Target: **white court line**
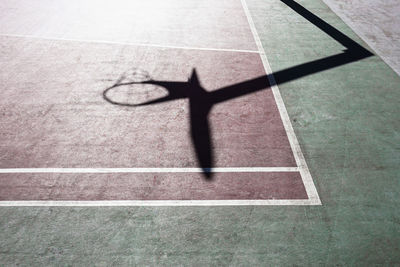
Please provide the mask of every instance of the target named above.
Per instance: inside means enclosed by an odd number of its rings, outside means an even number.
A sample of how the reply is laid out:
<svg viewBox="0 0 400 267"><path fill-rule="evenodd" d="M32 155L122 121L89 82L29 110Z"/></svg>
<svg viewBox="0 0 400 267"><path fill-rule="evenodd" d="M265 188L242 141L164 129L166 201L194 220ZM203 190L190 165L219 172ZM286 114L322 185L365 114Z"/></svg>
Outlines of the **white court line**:
<svg viewBox="0 0 400 267"><path fill-rule="evenodd" d="M20 206L40 206L79 207L93 207L116 206L120 207L123 206L246 206L263 205L261 206L270 205L284 206L291 205L320 205L320 202L310 199L297 199L289 200L272 199L268 200L145 200L141 201L135 200L118 200L96 201L32 201L28 200L24 201L0 201L0 206L6 207L13 206L11 207Z"/></svg>
<svg viewBox="0 0 400 267"><path fill-rule="evenodd" d="M48 40L76 42L102 44L126 45L134 46L153 47L161 48L176 49L194 50L215 51L229 52L248 53L260 53L260 51L251 50L235 49L213 48L196 47L178 46L174 46L154 44L143 43L123 42L112 41L96 40L73 39L67 38L44 37L40 36L30 35L6 34L0 34L0 36L11 37L26 38L30 38Z"/></svg>
<svg viewBox="0 0 400 267"><path fill-rule="evenodd" d="M208 172L217 173L224 172L228 173L249 172L299 172L299 167L227 167L225 168L213 168L209 169L195 168L4 168L0 169L0 173L199 173Z"/></svg>
<svg viewBox="0 0 400 267"><path fill-rule="evenodd" d="M291 122L275 79L271 68L267 59L266 54L260 39L253 20L245 0L241 0L242 5L245 13L255 41L260 52L260 55L265 71L268 75L268 79L276 102L278 107L279 112L288 137L289 141L291 147L305 187L308 196L310 200L321 205L321 202L313 181L309 170L300 146L291 123Z"/></svg>

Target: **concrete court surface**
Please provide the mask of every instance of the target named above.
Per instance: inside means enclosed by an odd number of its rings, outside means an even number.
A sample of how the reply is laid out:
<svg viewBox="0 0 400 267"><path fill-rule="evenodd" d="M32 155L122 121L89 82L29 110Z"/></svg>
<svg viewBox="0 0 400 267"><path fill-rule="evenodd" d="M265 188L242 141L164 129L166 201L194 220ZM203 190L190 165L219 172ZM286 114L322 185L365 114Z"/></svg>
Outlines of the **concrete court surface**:
<svg viewBox="0 0 400 267"><path fill-rule="evenodd" d="M50 206L0 207L0 262L4 265L146 265L231 266L302 265L400 265L399 192L399 76L376 55L372 56L364 52L371 49L321 1L270 1L246 0L247 5L286 107L290 119L323 205L222 206L90 207ZM2 148L1 168L32 167L110 167L141 166L156 162L162 167L194 165L197 159L196 152L180 134L188 124L186 99L134 111L128 107L115 107L101 97L102 91L111 86L134 62L156 75L155 80L171 80L186 81L194 65L199 66L199 79L204 87L213 90L265 74L258 59L251 59L257 47L241 1L191 1L135 2L128 10L126 2L96 2L4 1L1 7L2 120L1 124ZM266 89L220 104L209 117L212 126L216 166L230 166L233 162L249 167L269 162L269 166L290 166L294 163L287 141L287 135L273 108L271 90ZM166 195L174 193L192 177L175 175L169 184L157 184L145 177L127 178L122 175L86 174L70 176L61 174L1 173L1 200L48 199L108 199L113 196L130 199L136 188L145 197L156 199L154 188L161 189ZM257 184L257 175L245 174L237 192L247 193L268 185L255 195L305 197L301 182L287 182L281 177L273 182ZM219 173L211 182L199 176L183 199L198 194L214 200L220 190L203 190L224 179ZM129 93L122 90L113 95L115 101L131 101ZM156 132L170 131L172 141L161 143ZM138 139L146 141L140 151L131 150L131 143ZM250 146L254 153L238 158L235 149L245 153ZM270 117L268 126L253 116ZM160 119L160 116L183 116L181 120ZM210 47L216 50L243 50L239 53L231 51L202 51ZM106 136L98 135L98 129L104 129ZM245 103L256 103L250 110ZM137 117L122 115L134 112ZM180 153L167 153L178 148ZM178 49L192 46L199 49ZM241 122L240 115L249 116ZM222 188L233 184L224 182ZM238 114L226 114L227 110Z"/></svg>
<svg viewBox="0 0 400 267"><path fill-rule="evenodd" d="M400 22L400 6L399 1L395 0L378 1L342 0L338 0L334 1L330 0L325 0L323 1L350 26L378 55L400 75L400 30L399 26Z"/></svg>

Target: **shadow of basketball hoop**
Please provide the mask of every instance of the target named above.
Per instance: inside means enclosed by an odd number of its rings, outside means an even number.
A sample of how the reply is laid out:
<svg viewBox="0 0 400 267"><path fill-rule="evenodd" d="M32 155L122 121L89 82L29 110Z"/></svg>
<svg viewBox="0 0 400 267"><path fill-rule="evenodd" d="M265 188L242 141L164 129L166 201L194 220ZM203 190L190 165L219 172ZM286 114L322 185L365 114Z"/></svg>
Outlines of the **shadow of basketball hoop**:
<svg viewBox="0 0 400 267"><path fill-rule="evenodd" d="M346 48L342 53L302 64L235 84L210 92L206 91L201 85L195 69L193 69L188 81L163 81L153 80L146 71L135 69L127 74L123 74L114 85L103 90L103 98L109 103L120 106L135 107L151 105L179 99L189 99L190 125L190 134L199 164L206 178L211 179L213 174L212 170L213 164L212 137L208 120L208 114L215 104L226 101L249 94L297 79L369 57L373 54L336 29L297 3L292 0L280 0L285 4Z"/></svg>

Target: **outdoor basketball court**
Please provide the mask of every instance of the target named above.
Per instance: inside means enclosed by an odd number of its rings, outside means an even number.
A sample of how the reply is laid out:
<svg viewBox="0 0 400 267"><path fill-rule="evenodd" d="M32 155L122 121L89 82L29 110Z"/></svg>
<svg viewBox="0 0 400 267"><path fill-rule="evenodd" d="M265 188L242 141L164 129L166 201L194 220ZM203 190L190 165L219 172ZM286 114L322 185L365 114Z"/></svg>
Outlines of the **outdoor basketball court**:
<svg viewBox="0 0 400 267"><path fill-rule="evenodd" d="M245 1L206 2L187 1L183 10L180 1L152 2L135 2L131 8L141 16L123 15L124 24L118 16L107 22L107 28L97 27L97 32L92 32L91 17L77 15L72 6L62 12L62 23L53 28L50 22L36 26L22 31L16 21L8 21L8 32L3 34L4 64L13 66L6 73L2 108L7 111L3 119L3 135L1 170L1 205L272 205L313 205L321 203L292 127L277 86L270 86L272 79L270 67ZM42 2L31 20L44 13L49 4ZM189 23L181 18L188 9L197 18ZM160 14L160 6L168 6L168 12ZM16 62L14 52L25 59ZM167 88L171 94L182 94L169 99ZM163 27L164 38L156 31ZM89 24L87 29L73 26ZM178 37L169 32L180 31ZM153 103L157 98L166 100Z"/></svg>
<svg viewBox="0 0 400 267"><path fill-rule="evenodd" d="M324 234L334 232L322 218L339 216L323 210L352 195L343 192L344 180L333 178L357 164L357 156L367 153L350 152L365 136L354 137L356 141L340 142L345 139L367 131L351 122L353 116L361 114L364 106L358 99L369 101L368 94L379 84L387 91L397 87L398 77L370 52L369 48L320 1L193 0L107 1L54 1L46 0L31 2L17 0L3 2L0 6L1 79L0 207L16 220L41 209L56 209L58 213L77 212L83 214L92 213L95 205L101 219L114 209L136 209L141 212L160 212L163 207L171 217L194 212L190 206L203 206L196 216L212 216L221 228L232 223L220 206L231 206L233 217L271 216L277 224L281 218L288 225L298 223L299 231L315 231L312 235L321 235L320 242L332 239ZM143 238L152 231L150 226L143 230ZM373 171L364 173L353 177L369 177ZM312 227L305 222L316 219L317 224ZM143 243L159 244L151 238ZM286 234L276 225L276 233ZM260 232L267 231L269 227L260 226ZM309 258L302 263L316 263ZM140 206L153 206L142 211ZM155 260L141 264L160 263ZM308 212L313 218L304 219ZM342 197L333 197L339 191ZM252 213L257 205L258 214ZM226 219L218 222L219 215Z"/></svg>

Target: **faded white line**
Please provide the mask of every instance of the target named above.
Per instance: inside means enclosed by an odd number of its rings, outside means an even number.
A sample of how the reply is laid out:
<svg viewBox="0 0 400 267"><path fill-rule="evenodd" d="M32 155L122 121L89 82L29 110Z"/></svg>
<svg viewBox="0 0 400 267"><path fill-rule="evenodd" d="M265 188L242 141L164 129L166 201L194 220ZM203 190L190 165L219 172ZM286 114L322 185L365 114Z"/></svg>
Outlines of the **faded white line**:
<svg viewBox="0 0 400 267"><path fill-rule="evenodd" d="M227 167L225 168L212 168L208 169L196 168L4 168L0 169L0 173L79 173L145 173L194 173L211 172L216 173L225 172L229 173L250 172L299 172L299 167Z"/></svg>
<svg viewBox="0 0 400 267"><path fill-rule="evenodd" d="M49 206L70 207L93 207L116 206L248 206L261 205L278 206L297 205L301 206L306 205L320 205L321 203L314 199L295 199L291 200L283 199L273 199L269 200L118 200L96 201L49 201L45 200L41 201L0 201L0 206L6 207L9 206L15 207L16 206L30 206L45 207Z"/></svg>
<svg viewBox="0 0 400 267"><path fill-rule="evenodd" d="M260 51L260 55L265 70L268 75L268 79L276 102L278 107L279 112L288 137L289 141L291 147L305 187L308 196L310 200L316 203L321 204L321 202L313 181L309 170L300 146L297 139L288 114L281 95L279 89L277 85L274 76L271 74L273 73L266 56L265 51L262 44L257 31L253 20L245 0L241 0L242 5L245 13L255 41L259 51Z"/></svg>
<svg viewBox="0 0 400 267"><path fill-rule="evenodd" d="M152 47L172 49L198 50L211 51L233 52L244 53L260 53L260 51L240 49L218 48L195 47L181 46L176 46L156 44L143 43L125 42L110 41L100 40L89 40L79 39L65 38L47 37L31 35L6 34L0 34L0 36L11 37L26 38L30 38L48 40L62 41L75 42L88 43L103 44L124 45L135 46Z"/></svg>

